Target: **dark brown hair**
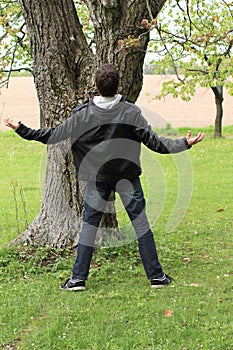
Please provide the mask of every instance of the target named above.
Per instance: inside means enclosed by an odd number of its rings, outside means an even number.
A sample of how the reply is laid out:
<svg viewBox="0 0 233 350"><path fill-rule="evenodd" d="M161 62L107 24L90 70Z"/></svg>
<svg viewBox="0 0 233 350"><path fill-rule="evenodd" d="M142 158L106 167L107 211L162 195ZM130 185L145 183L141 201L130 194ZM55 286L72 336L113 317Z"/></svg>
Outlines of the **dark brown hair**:
<svg viewBox="0 0 233 350"><path fill-rule="evenodd" d="M106 97L110 97L114 96L117 92L118 87L119 83L119 74L117 70L113 65L109 64L104 64L96 71L95 80L96 86L98 90L101 95Z"/></svg>

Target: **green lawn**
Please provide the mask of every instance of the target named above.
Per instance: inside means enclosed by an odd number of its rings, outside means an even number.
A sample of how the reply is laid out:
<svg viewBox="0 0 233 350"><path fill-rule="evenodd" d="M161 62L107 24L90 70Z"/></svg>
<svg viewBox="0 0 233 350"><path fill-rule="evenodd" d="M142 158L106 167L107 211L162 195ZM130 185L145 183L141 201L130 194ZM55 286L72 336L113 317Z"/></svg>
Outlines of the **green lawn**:
<svg viewBox="0 0 233 350"><path fill-rule="evenodd" d="M232 312L233 298L233 199L233 127L227 127L223 131L227 138L212 140L212 128L206 129L206 139L188 152L189 167L183 169L178 159L173 156L156 155L143 150L143 167L146 172L142 177L145 193L148 199L148 211L155 235L159 255L165 271L175 278L174 284L160 290L152 290L146 278L138 255L136 241L122 247L103 248L96 251L87 286L87 291L79 293L67 293L59 291L59 285L69 276L76 253L69 249L64 251L46 248L18 247L9 247L5 245L24 230L39 210L41 197L40 177L42 160L46 147L34 142L26 142L12 132L0 133L0 192L1 217L0 226L0 347L5 350L59 349L74 350L200 350L233 350L232 330L233 326ZM176 205L174 230L170 232L166 227ZM186 212L182 205L190 195L191 201ZM119 221L123 226L126 218L122 212ZM184 136L188 129L182 128L178 132ZM187 196L181 190L188 187ZM182 203L177 202L180 196Z"/></svg>

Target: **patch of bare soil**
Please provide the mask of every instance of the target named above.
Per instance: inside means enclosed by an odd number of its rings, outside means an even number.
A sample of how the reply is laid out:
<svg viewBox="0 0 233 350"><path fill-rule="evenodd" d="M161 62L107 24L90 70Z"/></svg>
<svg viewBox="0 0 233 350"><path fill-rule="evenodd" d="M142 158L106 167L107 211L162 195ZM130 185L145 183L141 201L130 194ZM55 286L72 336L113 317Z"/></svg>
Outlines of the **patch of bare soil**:
<svg viewBox="0 0 233 350"><path fill-rule="evenodd" d="M144 76L144 82L142 90L136 104L141 108L145 117L153 127L165 127L167 123L175 127L183 126L192 127L202 127L214 124L215 114L215 106L214 95L210 89L198 88L192 100L188 102L183 101L179 98L175 99L169 96L160 100L155 100L154 96L159 93L162 83L168 77L151 75ZM5 88L1 89L0 100L0 113L1 119L10 115L16 120L20 120L27 125L33 128L39 128L40 124L39 117L39 107L36 92L34 85L33 78L29 77L23 77L21 78L11 78L8 90ZM224 111L223 125L233 125L233 97L228 95L225 91L223 107ZM3 130L7 130L1 121L0 128Z"/></svg>

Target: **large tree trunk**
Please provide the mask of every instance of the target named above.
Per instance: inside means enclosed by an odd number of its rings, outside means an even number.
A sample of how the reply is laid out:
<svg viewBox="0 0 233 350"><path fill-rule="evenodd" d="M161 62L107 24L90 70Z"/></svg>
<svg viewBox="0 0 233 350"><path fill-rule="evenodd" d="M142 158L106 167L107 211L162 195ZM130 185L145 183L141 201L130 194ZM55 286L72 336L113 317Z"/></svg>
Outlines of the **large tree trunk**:
<svg viewBox="0 0 233 350"><path fill-rule="evenodd" d="M212 87L212 91L213 91L215 96L216 112L215 123L214 136L215 138L220 137L222 137L222 127L223 109L223 87L221 86L217 87Z"/></svg>
<svg viewBox="0 0 233 350"><path fill-rule="evenodd" d="M124 50L119 50L118 41L129 37L136 38L145 31L140 25L143 18L149 18L148 5L154 18L155 18L167 0L160 0L155 1L147 0L103 0L99 1L95 0L86 0L96 32L95 38L96 44L96 61L98 66L103 63L110 62L117 66L120 72L121 82L119 92L127 96L128 100L135 102L141 90L143 81L143 65L149 39L149 34L142 35L137 47L132 46Z"/></svg>
<svg viewBox="0 0 233 350"><path fill-rule="evenodd" d="M93 54L89 48L83 33L82 28L77 16L73 1L54 0L50 1L42 0L20 0L29 33L33 63L34 78L40 106L41 128L56 126L69 116L72 109L78 104L89 98L93 87L92 77L94 69L94 63ZM38 245L65 246L76 241L81 222L80 218L82 214L82 197L74 175L74 168L68 142L48 147L48 160L42 204L39 213L30 226L16 241L25 241L31 244Z"/></svg>
<svg viewBox="0 0 233 350"><path fill-rule="evenodd" d="M126 38L130 35L137 36L145 29L139 28L142 17L149 17L148 6L150 6L152 14L156 16L166 0L149 1L141 0L86 0L95 29L95 37L96 53L92 52L86 40L72 0L20 0L21 5L28 29L34 66L34 77L40 106L42 127L56 126L69 116L71 111L75 106L84 102L93 95L93 75L96 67L104 63L112 63L119 67L121 80L119 92L125 94L129 100L134 102L139 95L142 85L142 78L143 64L149 37L147 33L143 35L138 48L133 47L124 51L119 50L118 40ZM48 161L43 198L40 212L28 228L16 241L24 242L36 245L47 245L59 247L77 243L82 218L83 204L83 191L82 184L77 183L74 174L74 169L68 141L48 147ZM117 226L115 215L105 217L105 224Z"/></svg>

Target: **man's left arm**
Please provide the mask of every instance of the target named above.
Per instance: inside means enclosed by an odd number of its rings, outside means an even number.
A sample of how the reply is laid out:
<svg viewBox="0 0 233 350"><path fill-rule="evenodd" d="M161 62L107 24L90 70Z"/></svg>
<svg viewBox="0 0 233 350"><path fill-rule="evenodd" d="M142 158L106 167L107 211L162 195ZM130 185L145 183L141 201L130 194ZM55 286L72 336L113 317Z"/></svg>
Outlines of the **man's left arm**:
<svg viewBox="0 0 233 350"><path fill-rule="evenodd" d="M157 136L159 135L153 131L151 127L147 122L144 117L140 116L138 124L134 129L134 133L140 141L150 149L158 153L165 154L174 153L178 153L186 150L191 148L195 144L203 140L205 135L201 132L196 136L192 137L191 131L188 131L187 136L183 138L174 140L169 138Z"/></svg>

